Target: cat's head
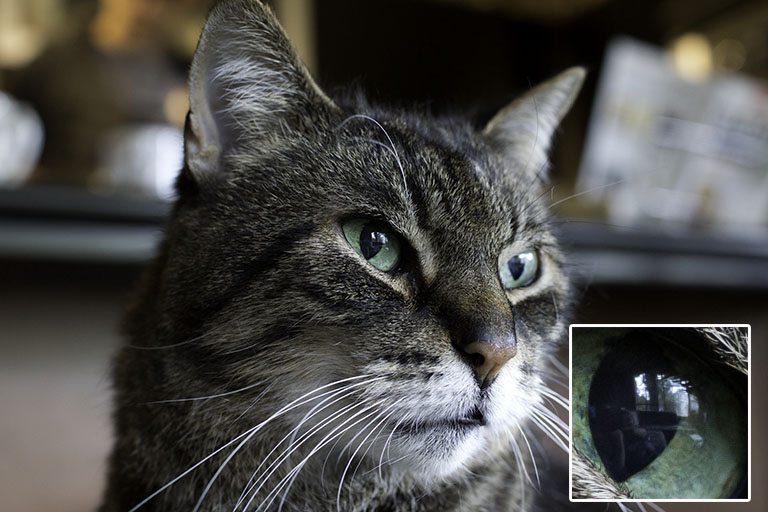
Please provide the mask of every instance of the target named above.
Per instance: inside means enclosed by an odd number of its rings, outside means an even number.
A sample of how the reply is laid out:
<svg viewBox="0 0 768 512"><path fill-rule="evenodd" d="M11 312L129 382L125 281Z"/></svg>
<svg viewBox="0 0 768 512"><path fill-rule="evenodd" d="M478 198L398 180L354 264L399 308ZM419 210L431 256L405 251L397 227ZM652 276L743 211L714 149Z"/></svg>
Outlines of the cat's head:
<svg viewBox="0 0 768 512"><path fill-rule="evenodd" d="M500 111L482 130L456 119L433 119L372 108L362 103L340 106L329 99L309 76L269 11L255 1L237 0L221 3L212 11L195 56L190 79L191 107L185 136L186 164L178 183L179 197L168 231L157 299L161 339L179 344L173 370L177 394L227 394L227 404L210 413L223 425L236 421L256 425L268 420L252 442L267 438L274 443L300 424L296 437L314 428L330 440L346 461L366 455L430 478L444 476L492 451L540 406L542 379L548 349L564 332L568 285L545 205L546 155L554 129L573 101L584 75L581 69L568 70Z"/></svg>

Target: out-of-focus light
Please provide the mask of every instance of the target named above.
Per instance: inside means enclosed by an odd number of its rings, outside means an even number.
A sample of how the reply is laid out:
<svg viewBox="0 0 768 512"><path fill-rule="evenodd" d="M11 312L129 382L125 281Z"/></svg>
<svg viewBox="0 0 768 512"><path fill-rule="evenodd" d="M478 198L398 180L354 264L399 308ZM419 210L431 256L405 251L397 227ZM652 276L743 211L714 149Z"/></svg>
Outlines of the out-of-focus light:
<svg viewBox="0 0 768 512"><path fill-rule="evenodd" d="M707 38L701 34L693 33L686 33L674 40L670 46L670 55L674 66L679 75L688 80L693 81L702 81L707 79L711 74L713 70L713 53L712 48Z"/></svg>
<svg viewBox="0 0 768 512"><path fill-rule="evenodd" d="M30 20L30 14L35 14L34 10L30 10L28 6L23 5L21 1L13 1L3 0L0 4L0 67L9 68L19 67L27 64L35 58L44 47L45 39L40 26L34 23L37 19Z"/></svg>
<svg viewBox="0 0 768 512"><path fill-rule="evenodd" d="M44 131L42 122L34 110L29 106L19 102L10 96L0 91L0 184L5 187L22 185L33 171L42 150L44 137Z"/></svg>
<svg viewBox="0 0 768 512"><path fill-rule="evenodd" d="M44 41L39 32L30 27L17 26L9 29L0 29L0 67L11 68L20 67L29 63L39 54L44 45Z"/></svg>
<svg viewBox="0 0 768 512"><path fill-rule="evenodd" d="M741 69L746 61L747 53L745 45L740 41L735 39L727 38L719 42L713 49L713 55L716 68L720 71L729 72L735 72Z"/></svg>
<svg viewBox="0 0 768 512"><path fill-rule="evenodd" d="M163 106L164 117L168 123L179 128L183 128L188 110L189 110L188 91L186 87L178 87L169 91L164 99Z"/></svg>

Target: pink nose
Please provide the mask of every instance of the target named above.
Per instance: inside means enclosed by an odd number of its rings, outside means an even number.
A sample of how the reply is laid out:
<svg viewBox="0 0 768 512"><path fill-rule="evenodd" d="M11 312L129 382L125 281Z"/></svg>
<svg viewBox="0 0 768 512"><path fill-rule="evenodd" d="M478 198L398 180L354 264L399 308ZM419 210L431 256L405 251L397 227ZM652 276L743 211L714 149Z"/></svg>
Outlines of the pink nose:
<svg viewBox="0 0 768 512"><path fill-rule="evenodd" d="M514 343L499 345L484 341L470 343L462 348L463 352L468 355L477 381L481 388L485 388L489 386L496 377L503 366L512 358L516 355L517 349Z"/></svg>

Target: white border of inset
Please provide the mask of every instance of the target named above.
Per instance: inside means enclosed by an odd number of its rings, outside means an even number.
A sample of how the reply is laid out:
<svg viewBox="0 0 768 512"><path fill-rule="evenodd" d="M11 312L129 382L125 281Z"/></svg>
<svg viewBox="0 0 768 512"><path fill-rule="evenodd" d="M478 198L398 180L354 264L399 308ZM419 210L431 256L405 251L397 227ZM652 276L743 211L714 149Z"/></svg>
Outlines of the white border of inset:
<svg viewBox="0 0 768 512"><path fill-rule="evenodd" d="M751 502L752 487L751 470L751 419L752 387L751 370L752 372L751 324L569 324L568 376L569 430L569 489L568 494L570 502L579 503L601 502L614 503L685 502L724 502L728 503ZM674 328L735 327L747 329L747 344L748 348L747 359L748 368L747 375L747 448L748 452L747 479L747 498L693 499L635 499L627 500L598 498L573 498L572 477L573 452L572 431L572 413L573 409L572 400L572 332L574 327L579 328L598 328L603 327L614 328L618 327L631 328L651 328L655 327Z"/></svg>

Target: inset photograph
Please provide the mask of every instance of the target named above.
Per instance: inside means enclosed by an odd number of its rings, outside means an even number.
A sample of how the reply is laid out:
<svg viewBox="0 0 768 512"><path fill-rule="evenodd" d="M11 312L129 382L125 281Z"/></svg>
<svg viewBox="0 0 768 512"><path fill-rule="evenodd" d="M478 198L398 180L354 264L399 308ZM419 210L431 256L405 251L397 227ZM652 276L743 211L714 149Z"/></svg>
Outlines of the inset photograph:
<svg viewBox="0 0 768 512"><path fill-rule="evenodd" d="M750 327L746 325L729 326L649 325L571 325L570 332L571 441L570 446L571 501L638 501L726 500L749 501L749 417L749 359Z"/></svg>

